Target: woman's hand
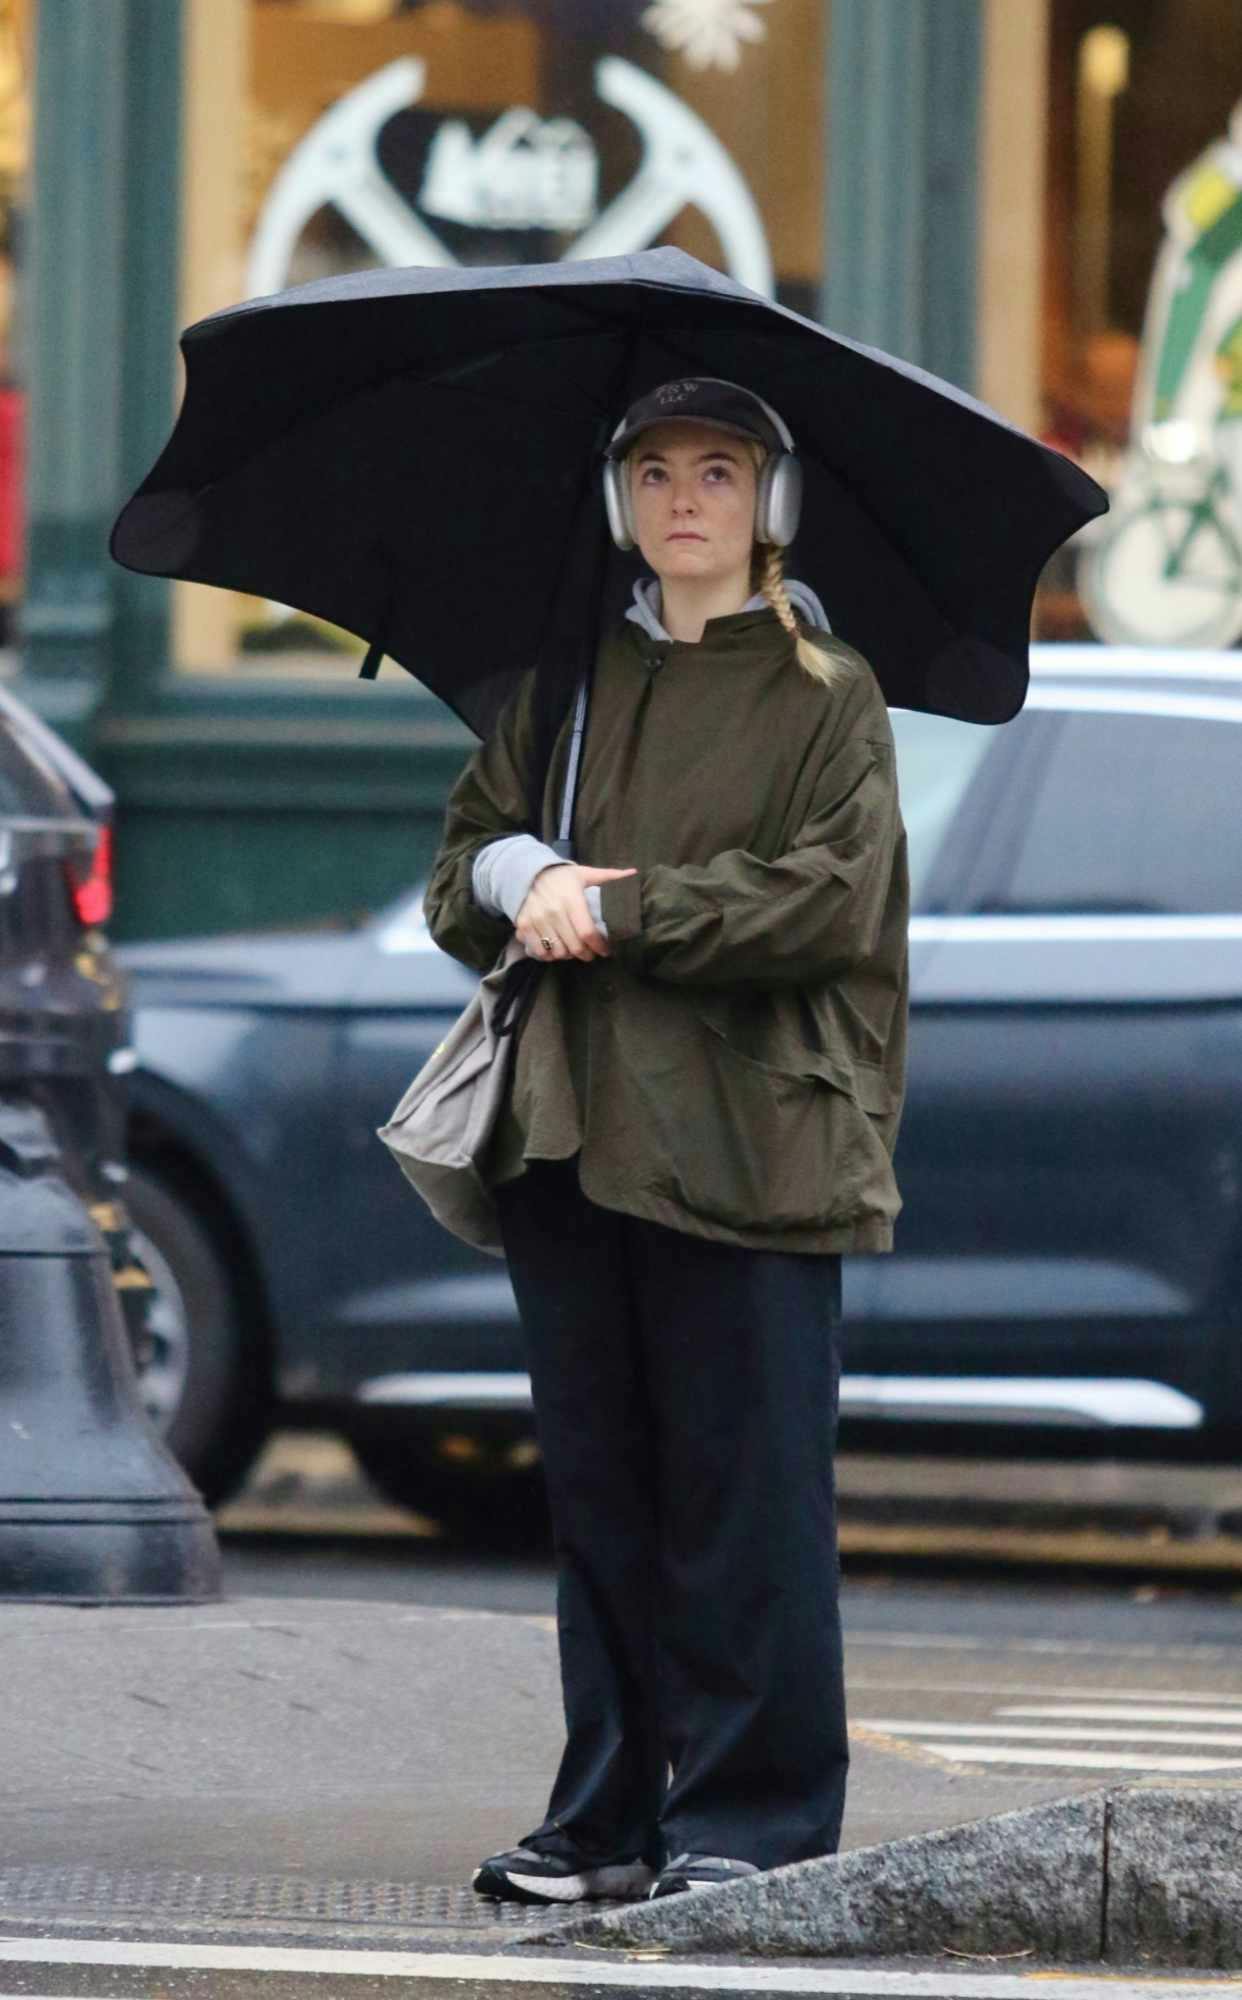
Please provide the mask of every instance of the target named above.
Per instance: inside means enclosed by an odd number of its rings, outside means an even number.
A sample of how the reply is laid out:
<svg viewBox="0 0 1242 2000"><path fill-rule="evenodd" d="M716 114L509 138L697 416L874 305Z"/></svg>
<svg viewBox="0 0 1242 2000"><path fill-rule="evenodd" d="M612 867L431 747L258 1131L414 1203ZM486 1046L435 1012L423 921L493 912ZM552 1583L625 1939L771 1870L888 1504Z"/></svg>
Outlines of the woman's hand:
<svg viewBox="0 0 1242 2000"><path fill-rule="evenodd" d="M513 925L528 954L545 962L571 957L588 962L597 956L610 956L608 941L596 927L585 898L585 888L636 872L635 868L599 868L570 862L545 865L535 876ZM545 950L540 940L551 939L552 950Z"/></svg>

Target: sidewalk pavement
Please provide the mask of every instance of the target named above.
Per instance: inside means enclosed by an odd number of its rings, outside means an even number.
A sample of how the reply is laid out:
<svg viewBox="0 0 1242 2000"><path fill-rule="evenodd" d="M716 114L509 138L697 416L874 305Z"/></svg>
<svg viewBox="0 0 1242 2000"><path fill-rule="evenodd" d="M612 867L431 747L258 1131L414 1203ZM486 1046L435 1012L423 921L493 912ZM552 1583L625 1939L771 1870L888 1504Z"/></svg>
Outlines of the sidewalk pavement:
<svg viewBox="0 0 1242 2000"><path fill-rule="evenodd" d="M217 1937L258 1925L277 1935L346 1934L502 1943L548 1931L547 1912L481 1907L466 1885L480 1856L513 1842L540 1818L562 1739L555 1636L550 1618L364 1603L243 1599L215 1606L87 1609L42 1605L0 1607L1 1714L0 1925L206 1926ZM1101 1843L1153 1811L1161 1826L1127 1850L1171 1858L1160 1807L1121 1808L1092 1775L1024 1779L948 1764L911 1744L864 1731L856 1738L842 1863L816 1862L773 1873L731 1929L721 1902L748 1887L710 1892L716 1951L831 1951L826 1913L836 1909L851 1951L926 1951L955 1936L963 1949L1008 1950L986 1940L988 1903L1004 1913L1003 1936L1026 1924L1029 1945L1066 1955L1100 1943ZM1207 1789L1180 1805L1176 1838L1191 1867L1179 1871L1165 1929L1192 1924L1196 1965L1242 1964L1242 1793ZM645 1942L688 1943L695 1895L633 1911ZM1128 1907L1150 1904L1151 1881L1137 1862L1123 1885ZM883 1943L866 1944L868 1899L888 1925ZM1146 1923L1145 1947L1161 1962L1160 1924ZM922 1895L934 1936L909 1918ZM1021 1802L1020 1826L989 1817ZM1196 1894L1232 1905L1204 1912ZM1057 1922L1039 1930L1041 1902ZM967 1917L951 1918L959 1889ZM581 1941L608 1944L608 1928Z"/></svg>

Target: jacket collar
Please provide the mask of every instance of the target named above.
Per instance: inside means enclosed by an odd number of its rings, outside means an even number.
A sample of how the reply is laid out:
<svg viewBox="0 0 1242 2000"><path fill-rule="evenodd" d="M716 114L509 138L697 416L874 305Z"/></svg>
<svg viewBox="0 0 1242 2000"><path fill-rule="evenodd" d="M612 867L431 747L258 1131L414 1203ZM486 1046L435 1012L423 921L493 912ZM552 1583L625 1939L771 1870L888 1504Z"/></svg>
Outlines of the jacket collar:
<svg viewBox="0 0 1242 2000"><path fill-rule="evenodd" d="M671 636L661 622L661 592L658 577L646 576L636 579L633 589L633 603L626 609L625 618L633 622L651 639L671 643ZM786 579L786 587L793 609L801 612L807 623L829 632L831 627L821 601L809 586L795 579ZM749 598L739 612L707 620L704 631L705 639L713 630L721 633L734 622L753 612L772 612L768 600L759 592Z"/></svg>

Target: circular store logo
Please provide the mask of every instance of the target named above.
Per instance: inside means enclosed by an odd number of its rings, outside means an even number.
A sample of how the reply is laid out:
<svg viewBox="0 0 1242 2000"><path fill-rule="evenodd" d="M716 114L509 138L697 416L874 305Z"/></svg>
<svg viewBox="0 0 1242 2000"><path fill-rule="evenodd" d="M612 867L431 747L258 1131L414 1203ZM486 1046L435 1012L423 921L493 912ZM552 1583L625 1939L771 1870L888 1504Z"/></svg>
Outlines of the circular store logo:
<svg viewBox="0 0 1242 2000"><path fill-rule="evenodd" d="M338 214L379 264L444 266L504 259L469 255L471 233L530 231L579 232L563 255L568 259L628 254L652 245L682 208L694 205L715 229L727 273L766 297L776 293L772 260L758 207L741 173L716 135L675 93L637 65L608 54L593 65L596 97L628 120L640 145L639 167L629 183L600 210L598 153L592 135L573 118L544 118L526 106L509 106L477 135L461 117L438 118L421 108L426 66L420 58L403 56L372 74L332 105L282 163L260 211L247 263L247 296L263 296L289 285L297 246L311 218L326 207ZM402 186L386 168L386 128L417 109L422 114L414 161L402 174ZM698 22L692 5L688 14L664 19L665 34L688 33Z"/></svg>

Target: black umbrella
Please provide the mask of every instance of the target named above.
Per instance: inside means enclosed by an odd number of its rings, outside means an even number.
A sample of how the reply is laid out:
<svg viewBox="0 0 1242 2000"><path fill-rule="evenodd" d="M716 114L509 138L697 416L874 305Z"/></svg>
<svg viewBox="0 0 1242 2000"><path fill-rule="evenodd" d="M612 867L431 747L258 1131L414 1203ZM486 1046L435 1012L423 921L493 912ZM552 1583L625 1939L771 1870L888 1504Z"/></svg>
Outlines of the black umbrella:
<svg viewBox="0 0 1242 2000"><path fill-rule="evenodd" d="M366 673L383 650L485 736L520 673L537 663L549 712L559 714L592 652L600 618L620 611L642 560L612 547L602 501L601 451L627 404L668 377L703 372L739 381L772 403L791 427L805 475L802 523L786 567L819 593L834 631L867 657L890 704L988 723L1010 720L1026 697L1031 602L1041 569L1056 547L1109 504L1102 489L1078 466L944 380L787 310L673 247L624 256L519 266L376 268L311 283L217 312L183 332L187 393L168 446L113 525L110 552L127 568L247 591L320 616L371 641Z"/></svg>

